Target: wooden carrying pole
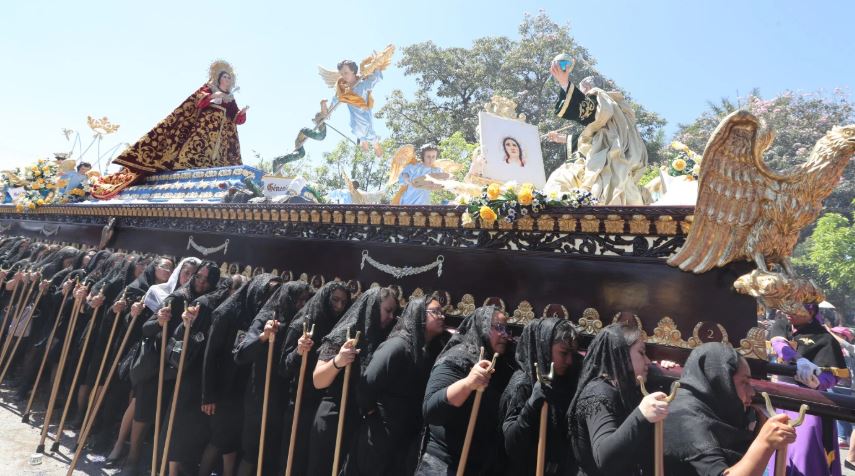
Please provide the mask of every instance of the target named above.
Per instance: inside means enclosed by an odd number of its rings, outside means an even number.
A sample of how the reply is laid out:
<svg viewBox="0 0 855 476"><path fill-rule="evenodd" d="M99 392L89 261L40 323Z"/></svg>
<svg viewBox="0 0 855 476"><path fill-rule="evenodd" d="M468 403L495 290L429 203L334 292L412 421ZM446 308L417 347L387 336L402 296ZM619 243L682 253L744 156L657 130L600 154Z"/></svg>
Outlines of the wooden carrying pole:
<svg viewBox="0 0 855 476"><path fill-rule="evenodd" d="M659 421L654 424L654 476L664 476L664 421ZM670 394L666 398L666 402L669 403L675 398L676 393L680 386L679 381L672 382ZM636 376L641 388L643 396L647 396L648 392L645 386L645 379L641 376Z"/></svg>
<svg viewBox="0 0 855 476"><path fill-rule="evenodd" d="M43 294L43 290L40 290L32 306L31 311L26 317L21 327L20 323L14 327L13 338L15 333L20 333L21 335L15 340L15 344L13 345L2 371L0 374L0 385L3 382L21 342L23 338L23 335L26 331L32 320Z"/></svg>
<svg viewBox="0 0 855 476"><path fill-rule="evenodd" d="M0 362L5 353L6 345L12 333L11 330L7 330L7 323L12 324L8 318L14 314L17 307L17 301L19 301L24 292L17 292L25 286L22 281L18 281L13 289L12 294L8 303L5 314L3 318L2 324L0 324L0 336L5 336L2 351L0 351Z"/></svg>
<svg viewBox="0 0 855 476"><path fill-rule="evenodd" d="M154 433L151 468L151 476L156 476L159 464L158 453L160 424L162 405L165 360L166 356L167 336L168 323L164 323L161 330L161 339L158 384L156 407L156 415L154 423ZM164 307L171 312L171 302Z"/></svg>
<svg viewBox="0 0 855 476"><path fill-rule="evenodd" d="M84 338L83 343L76 368L73 376L60 421L55 440L51 448L52 453L58 451L62 435L64 428L64 424L71 404L74 399L76 385L78 380L81 369L83 367L92 332L95 325L97 314L100 306L96 306L92 312Z"/></svg>
<svg viewBox="0 0 855 476"><path fill-rule="evenodd" d="M40 453L44 453L44 446L57 395L65 366L68 350L70 343L73 339L74 330L82 301L82 299L76 297L73 305L60 356L56 369L52 388L44 419L42 431L39 444L36 451ZM76 278L74 288L76 293L78 282Z"/></svg>
<svg viewBox="0 0 855 476"><path fill-rule="evenodd" d="M343 381L341 402L340 406L336 439L332 471L332 476L338 476L340 460L341 445L343 434L349 389L349 382L351 373L352 363L346 366ZM352 348L356 349L362 332L358 331L353 339L353 344ZM348 341L350 341L350 329L348 329Z"/></svg>
<svg viewBox="0 0 855 476"><path fill-rule="evenodd" d="M264 449L268 409L268 404L271 375L272 365L272 358L274 351L275 333L270 335L268 347L268 351L266 365L265 381L263 399L261 423L256 472L257 476L262 476Z"/></svg>
<svg viewBox="0 0 855 476"><path fill-rule="evenodd" d="M166 475L166 468L168 460L170 443L173 426L183 373L187 347L192 324L191 320L188 318L183 321L184 329L182 344L175 384L166 431L162 459L161 458L160 475ZM194 312L198 312L198 304L196 307Z"/></svg>
<svg viewBox="0 0 855 476"><path fill-rule="evenodd" d="M88 423L94 402L99 391L99 386L108 357L110 353L110 349L113 341L119 320L119 313L114 311L114 318L113 322L99 367L89 398L86 411L81 427L81 431L78 436L78 444L80 444L80 437L83 433L82 430ZM127 288L126 288L120 297L117 301L124 301L125 299Z"/></svg>
<svg viewBox="0 0 855 476"><path fill-rule="evenodd" d="M85 446L85 442L89 435L92 427L92 423L97 415L102 405L104 398L117 368L119 364L123 353L139 315L132 317L123 337L115 358L106 377L103 389L97 396L95 403L89 422L84 424L78 441L76 450L68 471L67 476L72 476L79 459ZM142 300L138 302L142 303Z"/></svg>
<svg viewBox="0 0 855 476"><path fill-rule="evenodd" d="M24 412L22 416L22 423L27 423L29 420L29 416L31 408L38 390L39 385L49 356L55 334L61 319L62 312L64 309L70 288L66 288L62 294L62 301L58 312L48 338L45 344L45 348L38 372L34 383Z"/></svg>
<svg viewBox="0 0 855 476"><path fill-rule="evenodd" d="M773 476L786 476L788 445L784 445L776 451L775 456L774 471ZM796 421L791 421L788 423L791 428L795 428L799 426L803 423L806 412L809 410L809 406L805 404L801 404L799 412L799 415ZM765 401L767 411L770 417L774 416L776 413L769 396L767 392L761 392L762 395Z"/></svg>
<svg viewBox="0 0 855 476"><path fill-rule="evenodd" d="M545 469L545 462L547 442L547 432L548 424L549 404L545 399L541 409L536 464L536 476L543 476ZM534 365L536 373L537 379L542 385L548 385L554 378L554 363L550 363L550 371L548 375L542 375L536 361Z"/></svg>
<svg viewBox="0 0 855 476"><path fill-rule="evenodd" d="M308 356L304 354L301 358L301 364L298 379L297 392L294 406L288 452L288 458L286 466L285 476L290 476L293 468L293 462L298 425L304 385L304 381L307 365ZM313 338L315 330L315 324L312 324L311 331L307 331L307 326L305 322L303 324L303 337Z"/></svg>
<svg viewBox="0 0 855 476"><path fill-rule="evenodd" d="M463 476L468 459L468 455L471 445L478 413L479 413L481 400L483 395L483 390L478 390L475 395L462 450L456 473L457 476ZM494 353L490 366L487 370L492 371L495 367L496 362L498 357L498 353ZM478 362L483 361L484 349L482 346Z"/></svg>

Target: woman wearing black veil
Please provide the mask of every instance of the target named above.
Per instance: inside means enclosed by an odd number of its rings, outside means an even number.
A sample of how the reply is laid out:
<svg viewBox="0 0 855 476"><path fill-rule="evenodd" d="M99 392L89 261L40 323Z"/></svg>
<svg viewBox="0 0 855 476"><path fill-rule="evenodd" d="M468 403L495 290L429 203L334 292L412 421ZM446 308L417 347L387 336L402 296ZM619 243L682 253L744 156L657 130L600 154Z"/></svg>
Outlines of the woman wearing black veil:
<svg viewBox="0 0 855 476"><path fill-rule="evenodd" d="M256 466L263 405L264 389L267 366L268 343L271 335L276 334L272 355L281 355L285 331L280 333L279 329L286 329L298 313L312 296L312 288L304 281L294 281L281 284L252 321L243 339L234 348L234 358L238 365L249 365L251 369L249 380L246 384L243 412L242 437L241 443L242 453L240 474L248 474ZM289 397L287 381L274 371L271 376L263 467L263 474L274 474L278 476L284 471L282 449L283 432L290 432L290 420L286 425L283 420Z"/></svg>
<svg viewBox="0 0 855 476"><path fill-rule="evenodd" d="M211 440L204 453L202 469L213 468L221 456L225 467L234 467L241 444L242 412L242 402L250 370L248 366L238 366L233 357L233 348L243 339L252 320L282 283L282 279L269 273L263 273L251 279L219 306L214 313L206 346L204 350L202 388L203 411L210 416Z"/></svg>
<svg viewBox="0 0 855 476"><path fill-rule="evenodd" d="M350 296L344 283L333 281L324 285L305 305L288 327L285 335L279 367L279 374L288 381L291 390L290 409L287 413L283 425L287 428L291 428L293 407L302 359L307 358L306 372L300 411L297 435L289 435L298 438L295 444L295 460L292 464L294 475L310 474L308 468L310 451L309 440L313 424L313 418L324 392L312 386L310 370L315 368L318 358L318 347L314 345L313 338L304 337L304 328L311 331L314 326L314 337L326 336L332 329L350 305ZM286 457L290 438L286 436L283 440L284 456Z"/></svg>
<svg viewBox="0 0 855 476"><path fill-rule="evenodd" d="M377 349L361 378L358 397L361 412L364 416L344 469L345 475L372 475L391 476L413 474L417 460L422 427L421 403L432 366L446 341L446 336L443 311L444 300L439 294L423 299L414 299L409 302L390 335Z"/></svg>
<svg viewBox="0 0 855 476"><path fill-rule="evenodd" d="M504 418L503 427L505 449L508 455L509 463L506 475L535 475L541 409L544 404L548 405L547 442L544 470L544 475L560 475L571 474L575 467L571 452L567 429L566 412L576 391L579 374L581 370L582 356L577 352L576 329L570 321L553 317L533 320L524 328L516 349L516 359L520 369L515 372L503 394L500 404L500 413ZM553 366L554 376L550 382L538 381L535 363L542 375L547 376Z"/></svg>
<svg viewBox="0 0 855 476"><path fill-rule="evenodd" d="M416 473L421 476L443 476L456 473L476 391L483 391L480 407L465 470L466 475L501 474L504 463L503 441L500 427L499 402L503 391L516 368L506 314L492 306L477 308L475 313L464 320L438 358L430 374L423 401L423 415L427 427L427 443ZM488 370L494 353L499 355L494 371ZM480 349L484 350L483 359L479 361Z"/></svg>
<svg viewBox="0 0 855 476"><path fill-rule="evenodd" d="M693 349L685 364L677 395L669 409L669 415L665 422L665 473L689 476L762 476L773 452L795 441L796 433L787 423L790 418L785 414L776 415L765 422L755 437L753 430L758 422L756 412L749 408L755 392L750 381L750 370L747 362L732 346L721 343L707 343Z"/></svg>
<svg viewBox="0 0 855 476"><path fill-rule="evenodd" d="M398 306L398 296L394 289L377 287L361 294L332 330L324 337L319 350L319 357L312 376L315 388L326 390L315 414L310 442L311 452L308 474L329 474L332 470L333 460L344 379L344 369L349 365L354 365L350 375L348 399L340 453L340 461L345 461L358 425L360 415L357 397L359 393L360 376L364 374L378 346L387 338L393 327ZM354 346L353 340L348 340L348 334L352 339L357 332L361 333L360 341Z"/></svg>
<svg viewBox="0 0 855 476"><path fill-rule="evenodd" d="M585 357L576 393L568 411L568 425L574 456L579 467L578 476L624 476L648 474L652 471L653 455L653 423L664 420L668 413L668 405L665 401L666 395L661 392L655 392L642 398L636 376L646 377L650 360L646 357L645 343L638 328L622 324L612 324L603 329L592 341Z"/></svg>

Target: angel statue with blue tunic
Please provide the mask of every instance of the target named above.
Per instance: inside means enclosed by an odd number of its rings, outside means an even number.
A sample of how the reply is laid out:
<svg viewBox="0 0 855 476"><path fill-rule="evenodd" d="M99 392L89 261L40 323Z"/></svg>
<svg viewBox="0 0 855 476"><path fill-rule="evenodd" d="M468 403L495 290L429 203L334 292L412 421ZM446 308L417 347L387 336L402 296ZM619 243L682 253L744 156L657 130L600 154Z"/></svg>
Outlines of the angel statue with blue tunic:
<svg viewBox="0 0 855 476"><path fill-rule="evenodd" d="M362 61L360 65L351 60L344 60L338 63L336 72L319 67L320 74L328 86L335 89L335 93L331 101L321 101L321 116L325 118L329 116L336 107L342 103L346 104L350 113L350 126L363 152L368 152L369 148L373 145L375 155L380 158L383 154L383 150L373 125L373 110L374 100L372 91L379 81L383 78L382 71L391 64L391 57L394 52L394 45L389 45L379 53L375 53Z"/></svg>

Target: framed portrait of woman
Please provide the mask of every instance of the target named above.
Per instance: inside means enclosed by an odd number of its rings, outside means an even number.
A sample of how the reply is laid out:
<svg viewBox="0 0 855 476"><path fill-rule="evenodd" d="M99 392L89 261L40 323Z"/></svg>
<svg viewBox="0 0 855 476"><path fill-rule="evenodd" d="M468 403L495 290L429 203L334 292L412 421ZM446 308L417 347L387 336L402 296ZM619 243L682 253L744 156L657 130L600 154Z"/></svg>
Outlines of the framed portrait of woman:
<svg viewBox="0 0 855 476"><path fill-rule="evenodd" d="M509 181L515 181L521 183L531 183L540 188L545 185L546 180L539 134L537 128L518 119L509 118L482 111L479 115L479 122L481 142L481 152L485 162L482 173L483 177L501 183Z"/></svg>

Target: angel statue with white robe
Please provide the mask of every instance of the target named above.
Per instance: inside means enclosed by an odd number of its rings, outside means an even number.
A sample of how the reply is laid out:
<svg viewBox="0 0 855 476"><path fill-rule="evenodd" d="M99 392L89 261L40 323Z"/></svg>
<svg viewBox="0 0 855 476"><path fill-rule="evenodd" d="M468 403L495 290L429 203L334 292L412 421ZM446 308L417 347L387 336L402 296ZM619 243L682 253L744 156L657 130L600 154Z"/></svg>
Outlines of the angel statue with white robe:
<svg viewBox="0 0 855 476"><path fill-rule="evenodd" d="M336 72L319 67L320 74L328 86L335 89L335 93L329 104L325 99L321 104L321 116L327 118L340 103L346 104L350 113L350 127L364 153L373 145L375 156L382 157L383 150L373 125L373 110L374 101L372 90L383 77L382 71L391 64L391 58L395 48L394 45L389 45L385 49L366 58L358 66L353 60L344 60L338 63Z"/></svg>

